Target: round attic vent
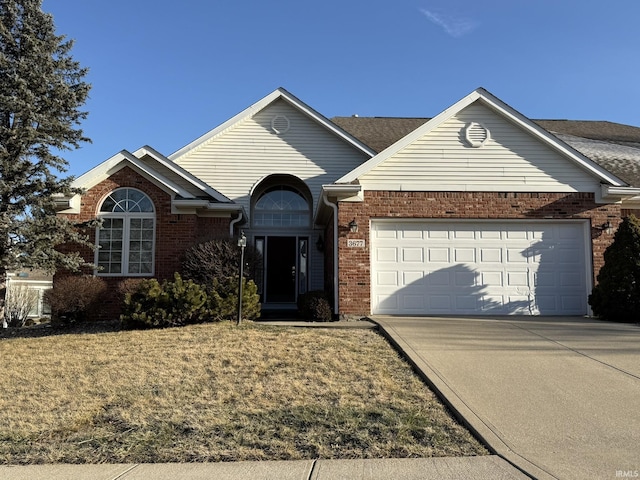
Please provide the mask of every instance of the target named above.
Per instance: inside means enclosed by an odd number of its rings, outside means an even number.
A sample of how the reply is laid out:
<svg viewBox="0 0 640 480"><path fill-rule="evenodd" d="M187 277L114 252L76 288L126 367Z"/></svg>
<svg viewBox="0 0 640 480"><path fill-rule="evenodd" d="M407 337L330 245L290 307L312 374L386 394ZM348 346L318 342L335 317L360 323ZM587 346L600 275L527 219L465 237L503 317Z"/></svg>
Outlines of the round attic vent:
<svg viewBox="0 0 640 480"><path fill-rule="evenodd" d="M271 127L274 132L279 135L285 134L290 128L290 121L286 116L282 115L277 115L273 117L271 123Z"/></svg>
<svg viewBox="0 0 640 480"><path fill-rule="evenodd" d="M475 122L471 122L465 126L464 130L465 138L469 146L477 148L482 146L488 141L490 137L490 133L488 129L483 125Z"/></svg>

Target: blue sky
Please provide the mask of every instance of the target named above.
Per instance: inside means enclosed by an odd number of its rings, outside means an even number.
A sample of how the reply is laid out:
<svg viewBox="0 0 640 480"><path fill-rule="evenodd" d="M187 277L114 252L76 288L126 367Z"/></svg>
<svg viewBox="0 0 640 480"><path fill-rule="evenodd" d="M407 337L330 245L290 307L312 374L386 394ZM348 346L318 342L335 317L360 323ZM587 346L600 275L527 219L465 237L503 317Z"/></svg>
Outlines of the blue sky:
<svg viewBox="0 0 640 480"><path fill-rule="evenodd" d="M74 58L90 69L91 97L85 106L91 114L82 126L93 142L65 155L70 163L69 173L77 176L125 148L131 151L148 144L167 156L281 86L327 117L352 115L422 117L433 117L480 85L530 118L555 118L610 121L640 126L640 30L637 26L640 4L637 0L482 0L325 0L314 2L295 0L173 0L44 0L42 9L53 14L58 33L75 40Z"/></svg>

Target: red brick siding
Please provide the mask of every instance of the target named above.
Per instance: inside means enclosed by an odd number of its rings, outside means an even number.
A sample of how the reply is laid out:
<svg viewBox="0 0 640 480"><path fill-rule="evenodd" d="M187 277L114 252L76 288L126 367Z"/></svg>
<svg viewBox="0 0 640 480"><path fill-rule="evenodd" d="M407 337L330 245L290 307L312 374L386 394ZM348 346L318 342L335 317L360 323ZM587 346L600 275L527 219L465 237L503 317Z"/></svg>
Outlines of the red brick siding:
<svg viewBox="0 0 640 480"><path fill-rule="evenodd" d="M329 294L332 311L334 308L335 303L334 298L334 250L334 226L333 213L324 230L324 289Z"/></svg>
<svg viewBox="0 0 640 480"><path fill-rule="evenodd" d="M364 193L364 201L360 203L339 202L339 304L340 314L346 316L358 316L371 314L370 290L370 219L384 218L465 219L589 219L592 227L591 232L593 259L594 280L603 263L603 252L613 239L613 235L604 233L596 227L610 221L615 230L621 221L620 205L600 205L595 203L593 193L495 193L473 192L404 192L370 191ZM346 248L347 238L366 239L366 248ZM350 233L347 225L354 218L360 227L358 233Z"/></svg>
<svg viewBox="0 0 640 480"><path fill-rule="evenodd" d="M155 273L155 277L161 280L172 278L174 273L180 269L183 253L191 246L207 239L216 238L225 238L229 236L229 218L198 217L193 214L171 214L171 196L127 166L90 189L82 196L80 214L66 214L72 221L83 222L96 218L99 207L106 196L113 190L123 187L137 188L149 196L156 210ZM117 316L119 309L119 299L116 294L118 284L126 277L104 277L108 284L110 295L105 300L105 318ZM94 252L88 249L79 249L82 256L89 262L94 262ZM95 231L88 232L92 241L95 241Z"/></svg>

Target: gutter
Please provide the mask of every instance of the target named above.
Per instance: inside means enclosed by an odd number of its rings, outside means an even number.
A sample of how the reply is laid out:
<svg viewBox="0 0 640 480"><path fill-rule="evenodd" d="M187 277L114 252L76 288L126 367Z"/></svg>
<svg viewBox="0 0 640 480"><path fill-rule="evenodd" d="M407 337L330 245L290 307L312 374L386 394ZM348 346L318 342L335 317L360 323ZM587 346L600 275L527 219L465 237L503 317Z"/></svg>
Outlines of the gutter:
<svg viewBox="0 0 640 480"><path fill-rule="evenodd" d="M636 197L640 197L640 188L634 187L624 187L601 184L599 200L606 202L617 202L627 200L635 199Z"/></svg>
<svg viewBox="0 0 640 480"><path fill-rule="evenodd" d="M216 214L229 214L230 216L234 213L238 212L238 217L230 221L229 226L229 237L233 239L235 225L245 219L243 206L235 203L219 203L213 202L203 199L183 199L172 201L172 213L175 208L177 214L183 208L194 210L202 212L203 211L216 212L215 217L216 216L221 216ZM198 212L189 212L193 214Z"/></svg>
<svg viewBox="0 0 640 480"><path fill-rule="evenodd" d="M325 192L322 196L323 203L333 210L333 228L334 232L333 237L333 256L334 270L333 274L334 292L334 311L336 315L339 315L338 306L338 297L339 293L338 284L338 208L336 204L329 202Z"/></svg>
<svg viewBox="0 0 640 480"><path fill-rule="evenodd" d="M632 187L622 187L618 186L602 185L602 190L603 196L617 196L632 197L640 195L640 188Z"/></svg>
<svg viewBox="0 0 640 480"><path fill-rule="evenodd" d="M184 209L199 210L203 209L209 211L225 213L233 213L244 210L242 206L235 203L219 202L212 202L207 199L186 199L173 199L171 203L172 209L179 210Z"/></svg>
<svg viewBox="0 0 640 480"><path fill-rule="evenodd" d="M242 220L243 220L243 212L241 209L237 218L232 220L230 223L230 238L233 238L234 234L234 228L236 224Z"/></svg>
<svg viewBox="0 0 640 480"><path fill-rule="evenodd" d="M338 210L337 201L363 202L363 190L361 184L328 184L322 186L322 202L333 210L333 228L334 232L333 239L333 253L334 275L333 281L334 285L334 313L339 316L339 282L338 275L339 271L338 254L338 241L339 237L338 222ZM333 203L328 200L329 195L336 197L336 203ZM318 204L318 212L320 206Z"/></svg>
<svg viewBox="0 0 640 480"><path fill-rule="evenodd" d="M359 184L330 184L322 186L324 194L330 193L338 197L361 197L362 193L362 186Z"/></svg>

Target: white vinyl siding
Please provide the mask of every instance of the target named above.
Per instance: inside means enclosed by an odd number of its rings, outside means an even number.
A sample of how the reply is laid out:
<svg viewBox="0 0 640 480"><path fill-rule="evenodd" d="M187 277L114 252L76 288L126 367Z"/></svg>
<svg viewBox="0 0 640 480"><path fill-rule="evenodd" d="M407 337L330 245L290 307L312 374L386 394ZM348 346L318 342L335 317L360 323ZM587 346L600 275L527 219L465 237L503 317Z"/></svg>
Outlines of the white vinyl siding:
<svg viewBox="0 0 640 480"><path fill-rule="evenodd" d="M313 196L313 212L318 202L322 184L329 184L370 158L332 133L283 100L278 100L253 116L225 131L196 148L174 159L176 163L232 200L243 206L246 212L250 212L250 198L253 187L266 176L277 173L294 175L304 181L310 189ZM272 130L272 120L279 115L287 117L291 126L285 134L279 135Z"/></svg>
<svg viewBox="0 0 640 480"><path fill-rule="evenodd" d="M593 177L566 158L483 105L474 103L360 177L360 182L365 190L440 191L480 191L555 192L594 191L599 186ZM476 148L469 146L465 138L464 127L473 122L488 128L490 137L483 146Z"/></svg>
<svg viewBox="0 0 640 480"><path fill-rule="evenodd" d="M204 196L203 191L195 186L190 182L185 179L185 178L166 167L148 155L144 155L140 160L146 164L149 168L158 172L165 178L177 185L195 197Z"/></svg>
<svg viewBox="0 0 640 480"><path fill-rule="evenodd" d="M32 300L31 309L27 316L31 318L38 318L48 316L51 314L50 306L44 301L44 293L53 287L53 282L52 277L36 272L34 278L30 278L29 273L23 272L18 273L8 272L7 277L7 302L10 304L13 293L23 299L28 299Z"/></svg>
<svg viewBox="0 0 640 480"><path fill-rule="evenodd" d="M583 221L464 221L379 221L372 221L371 235L372 257L372 312L380 314L429 315L583 315L588 313L587 294L591 286L587 281L591 277L589 257L591 252L587 240L588 224Z"/></svg>
<svg viewBox="0 0 640 480"><path fill-rule="evenodd" d="M323 184L329 184L371 158L333 133L284 100L280 98L257 113L178 157L172 158L177 164L230 199L243 207L247 215L251 214L250 203L254 188L269 175L278 174L292 175L304 181L310 190L313 202L310 213L312 218L318 204ZM314 246L322 230L304 229L298 228L291 234L300 235L309 235L310 269L309 287L312 290L324 288L323 256ZM272 120L279 116L289 119L289 128L284 134L278 134L272 130ZM282 234L281 230L267 231L261 230L259 235ZM250 228L244 228L248 236L252 233ZM251 218L246 221L251 225Z"/></svg>

